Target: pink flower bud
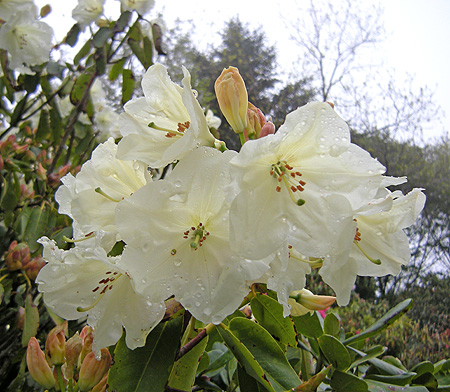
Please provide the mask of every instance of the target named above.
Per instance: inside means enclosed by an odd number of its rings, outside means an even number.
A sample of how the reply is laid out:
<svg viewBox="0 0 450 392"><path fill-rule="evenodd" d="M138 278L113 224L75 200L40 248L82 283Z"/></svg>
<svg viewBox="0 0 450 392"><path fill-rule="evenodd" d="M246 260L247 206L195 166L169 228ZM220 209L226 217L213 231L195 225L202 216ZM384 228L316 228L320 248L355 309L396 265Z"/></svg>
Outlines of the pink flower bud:
<svg viewBox="0 0 450 392"><path fill-rule="evenodd" d="M262 137L266 136L275 132L275 127L273 123L267 121L264 115L261 110L249 102L248 104L247 117L247 128L245 134L246 140L253 139L258 139Z"/></svg>
<svg viewBox="0 0 450 392"><path fill-rule="evenodd" d="M13 241L10 245L6 257L6 263L7 267L10 271L14 271L20 269L29 262L30 258L30 250L27 244L23 243L18 244L17 241Z"/></svg>
<svg viewBox="0 0 450 392"><path fill-rule="evenodd" d="M245 84L237 68L233 67L229 67L228 69L224 69L218 78L215 83L215 90L220 109L230 125L236 133L240 133L244 132L247 126L247 118L248 96Z"/></svg>
<svg viewBox="0 0 450 392"><path fill-rule="evenodd" d="M80 334L80 336L82 340L82 349L79 357L78 366L81 366L81 364L86 356L86 355L92 351L92 347L94 336L93 330L90 326L85 326L82 330Z"/></svg>
<svg viewBox="0 0 450 392"><path fill-rule="evenodd" d="M65 331L67 328L67 320L63 323L58 325L51 330L48 335L46 340L45 349L47 360L50 365L61 365L65 363Z"/></svg>
<svg viewBox="0 0 450 392"><path fill-rule="evenodd" d="M77 385L81 392L88 391L90 390L99 383L108 371L111 365L111 356L108 349L104 348L100 350L101 356L100 360L97 360L94 352L90 352L84 359L80 369L79 375L79 379Z"/></svg>
<svg viewBox="0 0 450 392"><path fill-rule="evenodd" d="M35 281L36 278L39 272L43 267L46 264L42 256L37 256L29 261L24 267L25 272L28 277L31 281Z"/></svg>
<svg viewBox="0 0 450 392"><path fill-rule="evenodd" d="M78 359L80 355L82 348L82 340L78 332L72 336L66 343L65 347L66 365L64 373L67 379L73 378L77 368L78 364Z"/></svg>
<svg viewBox="0 0 450 392"><path fill-rule="evenodd" d="M27 353L26 360L29 372L33 379L46 389L50 389L54 387L56 382L50 367L46 361L44 352L40 348L39 344L35 337L31 337L29 341L27 349Z"/></svg>
<svg viewBox="0 0 450 392"><path fill-rule="evenodd" d="M108 375L108 373L106 373L100 382L92 388L91 392L105 392L106 390Z"/></svg>

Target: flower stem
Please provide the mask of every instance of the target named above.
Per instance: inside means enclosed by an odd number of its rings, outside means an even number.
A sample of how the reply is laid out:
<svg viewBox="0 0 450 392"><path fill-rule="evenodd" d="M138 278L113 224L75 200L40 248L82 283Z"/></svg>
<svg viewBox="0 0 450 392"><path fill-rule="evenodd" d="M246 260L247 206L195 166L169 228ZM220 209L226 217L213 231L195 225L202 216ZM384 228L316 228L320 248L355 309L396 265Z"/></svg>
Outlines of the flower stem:
<svg viewBox="0 0 450 392"><path fill-rule="evenodd" d="M60 391L64 391L65 389L63 380L62 371L61 369L62 365L56 365L55 367L56 369L57 379L59 386Z"/></svg>
<svg viewBox="0 0 450 392"><path fill-rule="evenodd" d="M180 358L186 354L196 346L202 340L207 336L208 332L210 332L214 326L214 324L210 323L203 329L191 340L183 346L180 349L175 359L175 361L179 360Z"/></svg>
<svg viewBox="0 0 450 392"><path fill-rule="evenodd" d="M239 134L241 145L241 146L246 142L244 133L243 132L239 133Z"/></svg>

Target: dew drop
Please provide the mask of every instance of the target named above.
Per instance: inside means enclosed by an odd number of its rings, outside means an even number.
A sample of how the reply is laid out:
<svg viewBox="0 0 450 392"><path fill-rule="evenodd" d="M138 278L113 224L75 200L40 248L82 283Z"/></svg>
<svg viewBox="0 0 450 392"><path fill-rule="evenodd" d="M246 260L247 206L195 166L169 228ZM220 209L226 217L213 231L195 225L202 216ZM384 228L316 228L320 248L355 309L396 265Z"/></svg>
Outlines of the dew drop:
<svg viewBox="0 0 450 392"><path fill-rule="evenodd" d="M177 267L181 266L182 262L181 259L175 259L174 261L174 265Z"/></svg>
<svg viewBox="0 0 450 392"><path fill-rule="evenodd" d="M211 308L207 307L203 309L205 310L203 311L205 315L209 316L212 312Z"/></svg>

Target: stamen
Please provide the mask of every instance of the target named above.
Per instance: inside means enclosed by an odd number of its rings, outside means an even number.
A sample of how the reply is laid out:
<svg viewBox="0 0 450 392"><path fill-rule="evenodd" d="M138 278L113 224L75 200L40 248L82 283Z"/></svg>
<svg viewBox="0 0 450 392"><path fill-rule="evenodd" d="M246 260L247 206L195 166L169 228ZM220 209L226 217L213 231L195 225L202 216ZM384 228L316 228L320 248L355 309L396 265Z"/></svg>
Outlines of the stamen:
<svg viewBox="0 0 450 392"><path fill-rule="evenodd" d="M211 235L210 234L205 228L202 222L200 222L197 227L192 226L189 230L187 230L183 233L183 237L184 239L188 239L190 234L192 241L191 243L190 241L190 246L192 250L196 250L203 245L203 241L205 241L207 236Z"/></svg>
<svg viewBox="0 0 450 392"><path fill-rule="evenodd" d="M368 260L377 265L381 265L382 264L380 259L375 259L371 257L365 252L357 241L354 241L354 243L364 255Z"/></svg>
<svg viewBox="0 0 450 392"><path fill-rule="evenodd" d="M278 180L277 181L279 185L282 181L284 183L292 201L296 204L300 206L305 204L305 200L294 197L294 193L298 191L303 192L306 182L297 178L303 175L298 171L293 172L294 167L283 161L280 161L275 164L271 164L270 175ZM281 186L277 185L275 189L277 192L281 192Z"/></svg>
<svg viewBox="0 0 450 392"><path fill-rule="evenodd" d="M183 136L185 130L189 128L191 122L187 121L183 123L178 123L177 130L163 128L158 126L153 122L148 123L148 127L165 132L166 132L165 137L171 138L174 137L179 136Z"/></svg>
<svg viewBox="0 0 450 392"><path fill-rule="evenodd" d="M117 274L117 272L113 272L114 277L110 277L101 279L98 283L100 284L91 290L94 294L96 292L100 289L100 285L104 285L99 295L95 301L90 305L86 307L77 307L77 311L80 312L84 312L88 311L97 305L107 290L112 290L113 284L116 281L123 275L121 274ZM111 270L105 273L110 275Z"/></svg>
<svg viewBox="0 0 450 392"><path fill-rule="evenodd" d="M113 201L114 202L119 202L122 200L115 199L108 195L99 187L97 187L96 189L95 187L95 192L96 192L105 197L109 200Z"/></svg>
<svg viewBox="0 0 450 392"><path fill-rule="evenodd" d="M289 257L305 263L309 265L312 268L318 268L322 267L323 263L323 259L319 258L313 258L313 260L311 260L305 259L301 257L300 253L293 249L291 245L288 245L289 251Z"/></svg>
<svg viewBox="0 0 450 392"><path fill-rule="evenodd" d="M62 237L62 239L66 242L71 243L75 243L87 240L92 238L95 237L95 233L93 232L92 232L79 239L71 239L65 236Z"/></svg>

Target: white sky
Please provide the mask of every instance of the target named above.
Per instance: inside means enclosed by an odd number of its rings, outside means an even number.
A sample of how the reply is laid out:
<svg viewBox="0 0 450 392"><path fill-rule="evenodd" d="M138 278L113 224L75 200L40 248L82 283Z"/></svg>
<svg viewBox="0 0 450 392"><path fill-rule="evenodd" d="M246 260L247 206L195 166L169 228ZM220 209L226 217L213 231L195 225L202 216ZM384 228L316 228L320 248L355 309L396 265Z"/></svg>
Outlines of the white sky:
<svg viewBox="0 0 450 392"><path fill-rule="evenodd" d="M379 48L379 57L385 60L387 66L394 68L401 81L406 72L414 75L417 87L428 86L435 94L435 100L447 114L440 123L436 122L429 131L430 137L450 131L450 100L447 95L450 90L450 53L448 49L448 40L450 36L450 0L380 0L384 13L386 31L390 33L384 47ZM148 18L153 19L160 11L169 28L174 27L174 19L192 20L194 28L202 33L196 37L200 46L204 47L212 42L218 42L217 32L223 28L225 22L237 14L241 21L249 23L252 28L263 28L268 38L268 43L276 46L280 63L287 73L295 67L296 51L295 45L290 40L286 22L281 16L289 15L300 7L307 8L310 0L231 0L216 2L201 0L156 0L155 10L150 11ZM39 7L47 3L52 4L53 12L45 20L55 28L56 22L63 33L68 31L74 21L70 18L71 12L77 3L77 0L35 0ZM118 10L119 6L118 1L107 0L110 8ZM366 4L379 3L368 0ZM333 4L338 5L340 0L335 0ZM299 15L295 14L292 18L297 19Z"/></svg>

